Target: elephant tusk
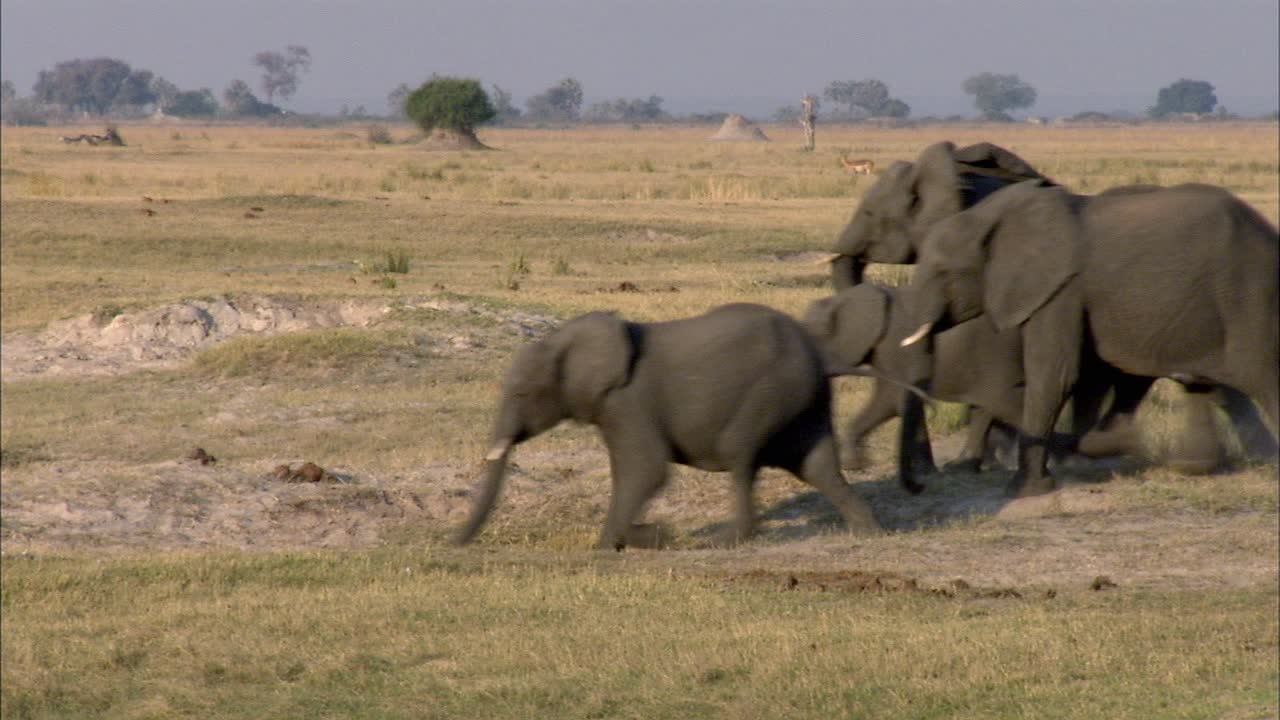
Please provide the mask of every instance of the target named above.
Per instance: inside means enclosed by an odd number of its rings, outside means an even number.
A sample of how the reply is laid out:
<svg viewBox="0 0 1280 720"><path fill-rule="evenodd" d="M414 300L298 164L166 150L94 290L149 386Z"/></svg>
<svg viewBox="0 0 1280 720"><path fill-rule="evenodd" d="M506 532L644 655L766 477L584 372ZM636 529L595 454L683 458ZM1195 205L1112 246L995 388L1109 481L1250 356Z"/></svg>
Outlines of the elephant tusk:
<svg viewBox="0 0 1280 720"><path fill-rule="evenodd" d="M933 322L925 322L915 333L901 341L900 346L905 347L915 344L926 336L932 328Z"/></svg>
<svg viewBox="0 0 1280 720"><path fill-rule="evenodd" d="M503 438L495 443L489 452L485 457L485 461L496 461L501 459L508 451L512 445L511 438Z"/></svg>
<svg viewBox="0 0 1280 720"><path fill-rule="evenodd" d="M833 263L843 256L839 253L832 253L828 255L828 256L814 262L813 265L821 265Z"/></svg>

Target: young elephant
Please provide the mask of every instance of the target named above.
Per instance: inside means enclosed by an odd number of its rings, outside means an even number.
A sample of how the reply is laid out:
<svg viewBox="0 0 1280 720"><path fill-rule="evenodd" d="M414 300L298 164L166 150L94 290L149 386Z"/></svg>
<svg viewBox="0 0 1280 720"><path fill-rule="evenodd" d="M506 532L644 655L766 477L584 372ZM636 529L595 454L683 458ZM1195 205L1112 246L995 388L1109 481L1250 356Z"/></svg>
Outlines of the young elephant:
<svg viewBox="0 0 1280 720"><path fill-rule="evenodd" d="M694 318L647 324L627 322L612 313L594 312L575 318L544 339L520 350L512 364L504 387L485 478L468 521L455 539L460 544L470 541L486 520L500 489L512 448L570 418L598 426L609 452L614 489L598 547L622 549L632 524L646 503L665 483L669 461L707 470L732 472L737 498L736 538L747 538L753 529L752 487L759 467L784 468L818 489L837 507L852 532L872 532L880 529L869 508L842 479L831 423L829 383L821 354L811 336L792 317L759 305L731 304Z"/></svg>
<svg viewBox="0 0 1280 720"><path fill-rule="evenodd" d="M846 365L868 364L889 378L912 384L929 379L929 394L937 399L968 404L973 410L963 451L948 467L976 471L981 465L993 420L1015 428L1023 407L1023 356L1021 335L1015 331L999 331L983 317L959 324L934 336L932 354L919 347L902 347L901 342L912 331L911 289L861 284L811 303L803 321L831 362ZM868 433L894 416L903 418L899 455L899 480L912 493L924 489L914 480L918 470L929 474L935 470L922 406L899 387L879 378L875 384L871 399L849 423L846 438L854 459L860 459ZM1137 404L1151 382L1127 377L1091 362L1089 379L1077 387L1077 401L1096 409L1106 391L1114 387L1116 394L1111 413ZM1089 454L1120 454L1138 451L1136 436L1122 432L1109 436L1101 430L1091 433L1083 443L1097 449ZM1061 451L1075 449L1075 438L1057 435L1054 448ZM1110 414L1099 426L1106 428Z"/></svg>

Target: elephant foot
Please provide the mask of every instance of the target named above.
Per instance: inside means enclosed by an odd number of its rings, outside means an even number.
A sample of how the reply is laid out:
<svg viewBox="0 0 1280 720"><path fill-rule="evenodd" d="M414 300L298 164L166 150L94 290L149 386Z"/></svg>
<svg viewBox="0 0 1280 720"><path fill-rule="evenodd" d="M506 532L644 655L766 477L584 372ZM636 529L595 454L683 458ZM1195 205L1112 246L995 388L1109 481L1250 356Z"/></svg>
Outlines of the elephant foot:
<svg viewBox="0 0 1280 720"><path fill-rule="evenodd" d="M900 485L908 492L913 495L921 494L926 488L926 486L916 481L913 475L900 474L899 479Z"/></svg>
<svg viewBox="0 0 1280 720"><path fill-rule="evenodd" d="M624 541L625 547L636 549L661 549L668 546L672 540L670 530L660 523L644 523L642 524L632 524L625 534Z"/></svg>
<svg viewBox="0 0 1280 720"><path fill-rule="evenodd" d="M1079 441L1075 449L1079 454L1094 458L1141 454L1141 439L1135 428L1131 428L1103 431L1096 430L1086 433Z"/></svg>
<svg viewBox="0 0 1280 720"><path fill-rule="evenodd" d="M958 458L945 464L942 470L949 472L978 473L981 467L982 458Z"/></svg>
<svg viewBox="0 0 1280 720"><path fill-rule="evenodd" d="M1027 477L1020 472L1015 474L1006 487L1005 494L1008 498L1015 499L1039 496L1055 491L1057 487L1054 478L1048 474L1044 474L1037 477Z"/></svg>

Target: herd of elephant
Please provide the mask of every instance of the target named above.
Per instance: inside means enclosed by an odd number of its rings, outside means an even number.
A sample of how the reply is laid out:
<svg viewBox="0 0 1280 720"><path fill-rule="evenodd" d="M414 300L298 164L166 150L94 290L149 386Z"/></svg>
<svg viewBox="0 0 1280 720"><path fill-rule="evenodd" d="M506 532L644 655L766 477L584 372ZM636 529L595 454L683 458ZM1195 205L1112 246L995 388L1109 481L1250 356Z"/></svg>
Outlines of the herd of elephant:
<svg viewBox="0 0 1280 720"><path fill-rule="evenodd" d="M734 538L750 536L755 517L751 490L760 467L784 468L826 495L854 533L881 530L870 508L845 481L831 415L831 376L874 376L873 398L851 422L844 454L846 468L860 463L866 433L899 415L899 480L911 492L923 491L916 474L934 470L922 400L928 397L970 405L970 425L959 467L980 470L992 425L1008 427L1018 435L1017 469L1005 492L1014 498L1054 491L1046 465L1052 451L1107 455L1138 452L1135 411L1156 378L1172 378L1188 390L1182 453L1173 460L1184 469L1211 470L1225 455L1214 414L1224 408L1249 458L1274 462L1280 400L1280 234L1256 210L1224 189L1204 184L1123 186L1095 195L1076 195L1043 176L1017 155L987 142L962 148L945 141L926 148L914 162L894 162L867 192L836 242L832 271L836 294L813 302L802 321L761 305L731 303L690 319L638 324L601 311L581 316L517 353L505 382L487 468L471 514L455 540L466 544L479 531L498 497L512 448L568 419L596 425L608 449L613 490L598 547L620 549L635 542L637 516L666 481L669 462L733 474L736 503ZM864 269L872 263L916 264L910 285L892 289L863 281ZM1070 433L1052 431L1069 398L1072 406Z"/></svg>

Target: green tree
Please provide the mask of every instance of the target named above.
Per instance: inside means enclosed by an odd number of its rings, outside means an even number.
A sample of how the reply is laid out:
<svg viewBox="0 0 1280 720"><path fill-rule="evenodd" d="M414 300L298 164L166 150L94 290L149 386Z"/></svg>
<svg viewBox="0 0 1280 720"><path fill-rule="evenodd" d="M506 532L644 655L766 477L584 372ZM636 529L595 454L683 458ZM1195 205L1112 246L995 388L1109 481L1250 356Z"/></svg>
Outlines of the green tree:
<svg viewBox="0 0 1280 720"><path fill-rule="evenodd" d="M476 126L491 119L496 115L496 111L478 80L441 76L435 76L410 94L406 103L407 115L426 132L441 128L455 131L465 135L473 135Z"/></svg>
<svg viewBox="0 0 1280 720"><path fill-rule="evenodd" d="M400 83L388 94L387 99L388 116L394 119L403 119L408 117L406 112L405 105L408 98L413 89L406 83Z"/></svg>
<svg viewBox="0 0 1280 720"><path fill-rule="evenodd" d="M296 93L299 82L299 74L309 70L311 62L309 50L305 46L289 45L284 53L273 51L263 51L256 54L251 62L262 69L261 87L266 95L267 104L271 104L277 95L286 100Z"/></svg>
<svg viewBox="0 0 1280 720"><path fill-rule="evenodd" d="M168 112L169 108L181 91L175 84L162 77L157 76L152 78L150 85L151 92L155 96L158 107L164 112Z"/></svg>
<svg viewBox="0 0 1280 720"><path fill-rule="evenodd" d="M527 116L530 120L548 122L572 122L578 119L583 98L583 92L580 83L570 76L561 80L558 84L531 98L526 102Z"/></svg>
<svg viewBox="0 0 1280 720"><path fill-rule="evenodd" d="M1009 120L1007 111L1034 106L1037 98L1037 93L1034 87L1023 81L1015 74L1004 75L986 72L967 78L962 86L964 92L974 96L975 107L988 119Z"/></svg>
<svg viewBox="0 0 1280 720"><path fill-rule="evenodd" d="M897 118L907 118L910 114L911 108L907 103L895 98L890 98L879 109L878 115L882 117Z"/></svg>
<svg viewBox="0 0 1280 720"><path fill-rule="evenodd" d="M186 117L199 117L215 115L219 109L218 102L210 89L206 88L194 91L179 91L165 108L165 112L175 116Z"/></svg>
<svg viewBox="0 0 1280 720"><path fill-rule="evenodd" d="M36 99L45 103L61 105L74 111L84 111L96 114L104 114L114 106L143 105L154 101L155 97L149 87L153 73L143 70L135 71L123 61L110 58L95 58L66 61L56 64L52 70L41 70L33 90Z"/></svg>
<svg viewBox="0 0 1280 720"><path fill-rule="evenodd" d="M1214 87L1210 82L1187 79L1183 78L1159 90L1156 105L1147 111L1150 116L1159 118L1176 113L1189 113L1206 114L1211 112L1218 103Z"/></svg>
<svg viewBox="0 0 1280 720"><path fill-rule="evenodd" d="M824 90L824 97L836 104L847 105L851 114L875 117L904 117L911 111L907 104L891 97L888 86L878 79L870 78L860 81L832 81Z"/></svg>
<svg viewBox="0 0 1280 720"><path fill-rule="evenodd" d="M0 84L0 101L9 102L16 100L17 96L15 84L9 80L3 80Z"/></svg>
<svg viewBox="0 0 1280 720"><path fill-rule="evenodd" d="M246 82L236 79L224 90L223 99L224 107L228 114L235 116L263 117L273 115L281 114L281 109L272 104L263 102L254 95Z"/></svg>
<svg viewBox="0 0 1280 720"><path fill-rule="evenodd" d="M520 109L514 106L511 93L495 84L491 85L493 103L496 114L494 120L498 124L509 124L518 121L522 113Z"/></svg>

